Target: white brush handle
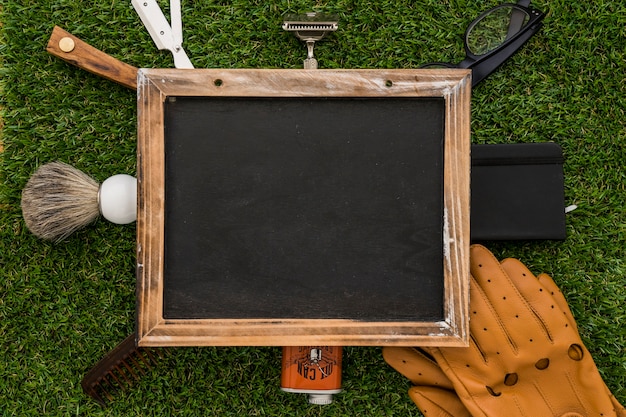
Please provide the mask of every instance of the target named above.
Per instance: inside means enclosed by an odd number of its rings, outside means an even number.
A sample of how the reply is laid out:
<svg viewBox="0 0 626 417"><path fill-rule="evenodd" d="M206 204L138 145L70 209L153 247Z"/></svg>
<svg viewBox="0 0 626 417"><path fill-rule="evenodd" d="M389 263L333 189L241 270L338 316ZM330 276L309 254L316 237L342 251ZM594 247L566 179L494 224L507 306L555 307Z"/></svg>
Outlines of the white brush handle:
<svg viewBox="0 0 626 417"><path fill-rule="evenodd" d="M137 217L137 181L134 177L124 174L119 174L108 178L101 184L98 195L98 200L100 212L108 221L118 224L127 224L136 221Z"/></svg>

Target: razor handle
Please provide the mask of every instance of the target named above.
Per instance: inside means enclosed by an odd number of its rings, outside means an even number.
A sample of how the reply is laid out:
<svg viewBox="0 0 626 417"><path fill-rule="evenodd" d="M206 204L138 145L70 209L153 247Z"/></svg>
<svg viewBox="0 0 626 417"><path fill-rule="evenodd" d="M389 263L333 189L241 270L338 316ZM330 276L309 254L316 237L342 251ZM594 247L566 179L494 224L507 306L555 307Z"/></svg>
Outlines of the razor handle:
<svg viewBox="0 0 626 417"><path fill-rule="evenodd" d="M137 86L137 75L138 69L115 58L81 40L59 27L55 25L46 48L47 52L71 64L87 71L115 82L131 89L136 90Z"/></svg>

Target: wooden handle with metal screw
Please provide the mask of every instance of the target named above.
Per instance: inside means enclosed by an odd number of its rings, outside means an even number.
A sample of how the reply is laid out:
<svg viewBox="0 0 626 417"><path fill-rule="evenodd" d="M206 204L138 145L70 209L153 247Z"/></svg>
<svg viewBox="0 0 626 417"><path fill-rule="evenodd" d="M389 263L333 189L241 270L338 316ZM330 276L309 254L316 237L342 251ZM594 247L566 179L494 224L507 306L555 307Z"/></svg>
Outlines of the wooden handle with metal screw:
<svg viewBox="0 0 626 417"><path fill-rule="evenodd" d="M69 63L94 74L98 75L132 89L136 90L137 86L137 68L121 61L92 46L59 27L55 25L46 48L47 52Z"/></svg>

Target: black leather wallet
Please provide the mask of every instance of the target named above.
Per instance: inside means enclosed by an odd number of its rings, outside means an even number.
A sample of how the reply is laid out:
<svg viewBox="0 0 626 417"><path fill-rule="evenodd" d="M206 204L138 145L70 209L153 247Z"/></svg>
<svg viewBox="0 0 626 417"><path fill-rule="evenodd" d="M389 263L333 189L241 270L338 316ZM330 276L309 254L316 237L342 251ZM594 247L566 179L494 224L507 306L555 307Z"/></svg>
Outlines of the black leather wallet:
<svg viewBox="0 0 626 417"><path fill-rule="evenodd" d="M566 238L563 163L564 159L561 147L555 143L526 143L522 144L471 145L471 222L470 231L472 241L501 240L562 240Z"/></svg>

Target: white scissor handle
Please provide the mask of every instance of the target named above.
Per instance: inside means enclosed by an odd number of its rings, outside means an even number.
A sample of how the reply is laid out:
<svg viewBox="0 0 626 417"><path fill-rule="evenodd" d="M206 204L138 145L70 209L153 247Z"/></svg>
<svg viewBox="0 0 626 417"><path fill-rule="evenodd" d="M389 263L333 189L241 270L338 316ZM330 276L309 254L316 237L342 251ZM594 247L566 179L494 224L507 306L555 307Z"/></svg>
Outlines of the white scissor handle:
<svg viewBox="0 0 626 417"><path fill-rule="evenodd" d="M169 50L173 55L175 68L194 68L182 47L182 21L180 4L180 0L173 0L170 2L172 26L167 21L156 0L131 0L132 4L156 45L159 50Z"/></svg>

